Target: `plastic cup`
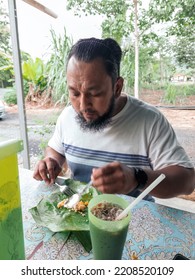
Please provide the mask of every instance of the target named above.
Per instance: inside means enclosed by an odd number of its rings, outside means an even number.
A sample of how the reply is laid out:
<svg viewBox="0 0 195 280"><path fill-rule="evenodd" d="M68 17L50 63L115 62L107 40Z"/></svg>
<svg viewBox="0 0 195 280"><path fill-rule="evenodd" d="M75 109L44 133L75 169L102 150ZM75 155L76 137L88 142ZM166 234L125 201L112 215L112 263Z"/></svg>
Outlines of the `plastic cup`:
<svg viewBox="0 0 195 280"><path fill-rule="evenodd" d="M17 153L23 149L23 142L19 140L11 140L0 143L0 260L24 260L25 258L24 241L23 230L22 215L20 193L20 190L18 168Z"/></svg>
<svg viewBox="0 0 195 280"><path fill-rule="evenodd" d="M113 221L108 221L98 218L92 214L91 209L99 203L102 202L108 202L119 205L124 209L128 206L128 202L122 198L116 195L110 194L103 194L94 197L89 203L88 207L88 211L90 234L91 238L93 255L95 260L119 260L122 258L122 254L124 247L131 215L130 216L130 212L126 217L121 220Z"/></svg>

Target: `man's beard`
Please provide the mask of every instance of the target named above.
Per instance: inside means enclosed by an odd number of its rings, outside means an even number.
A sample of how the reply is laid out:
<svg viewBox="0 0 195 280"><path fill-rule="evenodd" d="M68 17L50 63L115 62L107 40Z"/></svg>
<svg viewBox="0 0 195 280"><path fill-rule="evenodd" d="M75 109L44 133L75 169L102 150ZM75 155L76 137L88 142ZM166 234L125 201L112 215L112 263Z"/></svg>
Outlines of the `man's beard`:
<svg viewBox="0 0 195 280"><path fill-rule="evenodd" d="M99 117L95 120L90 121L86 121L84 117L80 114L76 114L78 115L75 117L77 122L80 126L83 131L88 132L86 131L95 132L99 132L103 130L105 128L111 123L111 119L115 104L115 101L114 94L111 99L110 104L107 111L101 116Z"/></svg>

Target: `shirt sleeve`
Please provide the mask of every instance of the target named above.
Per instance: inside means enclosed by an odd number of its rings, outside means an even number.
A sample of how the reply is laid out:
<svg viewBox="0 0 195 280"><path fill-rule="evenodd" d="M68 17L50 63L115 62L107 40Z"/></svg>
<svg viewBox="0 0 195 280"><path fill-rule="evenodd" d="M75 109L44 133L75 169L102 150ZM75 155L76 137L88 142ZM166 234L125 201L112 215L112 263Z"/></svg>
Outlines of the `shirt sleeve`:
<svg viewBox="0 0 195 280"><path fill-rule="evenodd" d="M193 164L191 163L189 158L182 146L180 145L178 141L175 133L172 127L164 116L163 114L159 114L158 117L155 122L150 136L150 143L148 152L150 160L153 170L161 169L161 168L172 165L177 165L182 166L188 168L193 168Z"/></svg>

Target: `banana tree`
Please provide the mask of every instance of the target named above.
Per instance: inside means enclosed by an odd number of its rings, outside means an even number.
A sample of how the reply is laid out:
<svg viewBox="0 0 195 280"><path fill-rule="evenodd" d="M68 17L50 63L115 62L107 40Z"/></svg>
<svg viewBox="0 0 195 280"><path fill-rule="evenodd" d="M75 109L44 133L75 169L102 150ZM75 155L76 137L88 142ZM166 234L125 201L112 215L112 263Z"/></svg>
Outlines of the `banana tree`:
<svg viewBox="0 0 195 280"><path fill-rule="evenodd" d="M24 80L28 81L29 85L29 91L27 96L26 99L28 101L34 100L35 101L41 94L45 89L47 84L47 78L45 72L45 66L43 62L40 58L36 58L34 61L31 57L27 61L23 62L22 66L22 70L23 78Z"/></svg>

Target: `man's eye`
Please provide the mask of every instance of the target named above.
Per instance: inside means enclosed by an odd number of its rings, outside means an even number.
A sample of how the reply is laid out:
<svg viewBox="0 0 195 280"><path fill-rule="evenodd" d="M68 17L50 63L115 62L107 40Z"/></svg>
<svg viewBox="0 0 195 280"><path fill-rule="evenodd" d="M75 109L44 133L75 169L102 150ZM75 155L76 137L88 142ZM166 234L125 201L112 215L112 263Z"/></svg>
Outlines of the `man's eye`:
<svg viewBox="0 0 195 280"><path fill-rule="evenodd" d="M97 97L101 96L101 92L95 92L90 94L92 95L90 96Z"/></svg>
<svg viewBox="0 0 195 280"><path fill-rule="evenodd" d="M70 94L70 95L74 97L78 97L79 96L79 92L75 92L71 91Z"/></svg>

